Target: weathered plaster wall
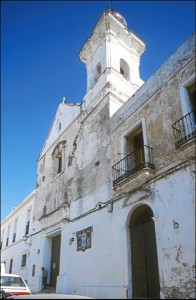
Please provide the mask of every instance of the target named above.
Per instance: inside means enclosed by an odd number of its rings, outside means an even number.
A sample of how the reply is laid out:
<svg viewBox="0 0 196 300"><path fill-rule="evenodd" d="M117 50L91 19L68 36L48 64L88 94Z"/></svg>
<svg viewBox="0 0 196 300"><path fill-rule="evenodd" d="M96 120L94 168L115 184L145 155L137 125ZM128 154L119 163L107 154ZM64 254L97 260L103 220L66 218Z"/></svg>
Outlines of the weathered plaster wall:
<svg viewBox="0 0 196 300"><path fill-rule="evenodd" d="M179 91L180 88L185 79L191 77L195 71L195 64L194 39L190 38L187 43L182 45L178 50L132 97L115 113L111 119L112 157L115 164L119 159L118 153L121 152L121 141L124 134L130 130L144 118L145 119L148 145L153 148L154 162L157 171L177 161L172 128L172 124L182 117L181 108L182 106Z"/></svg>
<svg viewBox="0 0 196 300"><path fill-rule="evenodd" d="M72 293L87 295L100 299L133 298L132 280L130 221L133 211L142 204L146 204L152 209L156 236L161 298L190 298L194 289L195 251L195 216L194 212L195 178L194 158L182 158L175 149L172 130L172 124L183 115L179 89L186 80L193 77L195 71L194 62L195 41L193 35L114 115L110 118L114 111L139 87L135 85L132 91L127 92L129 85L121 75L107 69L106 78L86 94L82 112L80 107L61 103L58 109L46 142L38 159L37 185L33 217L31 246L20 247L16 243L16 254L27 251L28 255L28 269L20 270L19 262L15 266L27 279L32 292L41 290L41 275L40 269L43 264L50 271L52 237L61 234L60 272L57 281L57 293ZM130 193L123 188L117 193L112 190L112 165L118 161L122 146L123 135L132 129L141 121L145 128L147 144L153 148L154 153L155 173L153 177ZM76 232L91 226L91 248L77 252ZM100 59L106 65L105 47L99 48L96 59L88 64L89 71L88 86L92 85L90 79L92 74L91 63L93 68ZM95 34L92 38L94 42L88 50L88 42L84 49L84 62L89 57L87 53L95 50L100 37ZM132 55L134 61L130 71L136 75L135 84L139 79L139 73L134 73L139 64L139 57ZM141 55L144 45L131 33L134 46ZM58 151L62 152L62 170L57 174L57 157ZM115 60L117 52L113 52L112 65L118 70L120 56ZM112 16L112 36L121 25L115 23ZM6 248L6 259L10 259L14 248ZM30 274L34 263L36 267L35 277ZM128 60L127 50L120 52ZM112 46L116 47L116 39L112 39ZM22 243L22 232L19 240ZM104 15L99 24L104 20Z"/></svg>
<svg viewBox="0 0 196 300"><path fill-rule="evenodd" d="M194 248L194 240L187 231L192 228L191 235L195 234L193 228L194 219L193 206L193 198L194 190L192 161L187 161L178 156L173 141L172 125L181 115L181 106L178 88L186 78L193 75L193 53L186 48L193 42L189 41L186 46L182 46L174 56L126 103L122 107L110 121L110 94L106 87L86 108L63 134L56 139L55 144L46 152L44 166L43 161L44 157L40 159L38 167L38 186L36 199L35 220L41 217L43 205L47 206L45 218L41 218L41 227L46 231L56 227L60 231L62 236L60 273L57 282L57 292L79 293L100 298L121 298L132 297L129 219L137 205L146 204L150 206L154 215L156 233L161 296L167 298L187 296L193 290ZM119 158L118 154L121 150L121 141L123 134L132 128L145 118L148 145L154 148L155 177L148 182L144 186L125 198L123 190L117 194L112 192L112 166ZM92 247L84 252L76 250L76 231L80 230L93 225L92 240ZM52 155L55 145L64 140L65 142L63 164L63 172L53 178ZM52 204L57 194L59 207L55 212ZM108 213L108 201L113 201L113 212ZM176 63L179 57L184 55L177 68ZM147 187L152 192L145 197ZM68 206L62 207L66 197ZM89 273L94 275L89 279ZM72 236L75 240L70 243ZM176 223L180 226L175 229Z"/></svg>
<svg viewBox="0 0 196 300"><path fill-rule="evenodd" d="M111 83L115 88L119 87L119 91L126 95L125 99L122 100L126 101L144 82L140 78L139 71L140 57L146 48L144 42L133 33L129 31L127 27L121 22L110 12L106 10L95 27L91 36L85 43L79 55L80 59L86 64L87 72L87 93L84 98L85 102L85 106L88 106L105 86L107 83ZM127 76L121 74L120 70L122 58L128 66ZM96 67L99 62L101 66L101 74L98 80L96 74Z"/></svg>
<svg viewBox="0 0 196 300"><path fill-rule="evenodd" d="M73 218L83 213L91 207L92 208L100 201L105 201L112 195L111 174L110 140L109 133L110 120L109 115L109 106L107 99L96 105L96 111L93 106L88 113L83 112L67 130L57 139L55 144L51 146L44 156L40 158L38 165L38 174L37 181L38 185L36 193L36 205L34 213L34 217L38 220L42 217L44 206L46 206L46 215L42 220L42 227L51 224L59 222L65 217L69 215ZM54 160L52 156L55 146L61 141L65 141L63 153L63 169L61 173L55 176L53 168ZM57 208L54 213L54 203L57 203ZM65 208L64 202L69 204Z"/></svg>
<svg viewBox="0 0 196 300"><path fill-rule="evenodd" d="M63 101L63 102L59 104L59 106L56 114L50 129L44 145L40 154L40 156L44 156L43 155L51 146L55 141L58 135L60 135L71 123L79 114L81 110L81 104L77 104L67 103Z"/></svg>
<svg viewBox="0 0 196 300"><path fill-rule="evenodd" d="M153 191L153 195L152 199L148 196L146 201L142 200L142 195L141 188L131 193L131 198L125 201L125 206L133 207L144 203L149 205L153 210L155 223L158 255L161 293L161 298L174 298L187 299L193 297L195 289L195 203L195 153L193 150L189 156L182 156L180 151L176 150L173 137L172 124L182 117L183 100L180 94L180 90L184 83L194 77L195 71L195 36L193 35L187 42L180 47L177 51L111 118L111 140L112 166L121 159L118 153L122 152L123 137L137 125L141 122L145 124L145 133L147 136L147 144L153 148L153 156L155 167L155 172L154 177L143 185L144 189L146 185ZM114 193L114 197L118 196L123 198L124 189L122 185L122 190ZM129 290L131 296L131 286Z"/></svg>
<svg viewBox="0 0 196 300"><path fill-rule="evenodd" d="M178 72L182 70L182 74L186 76L185 72L190 72L191 67L192 73L195 72L194 62L195 54L195 34L193 34L185 43L181 45L173 55L153 74L137 92L137 93L128 100L118 111L112 118L111 121L112 129L113 129L120 125L122 121L127 119L131 115L142 105L149 99L166 84L169 79L178 74ZM192 61L189 68L186 67L186 64L190 61Z"/></svg>
<svg viewBox="0 0 196 300"><path fill-rule="evenodd" d="M108 205L103 205L93 213L72 223L65 223L62 227L62 244L61 253L66 253L66 255L61 257L62 260L58 286L59 291L78 294L90 295L96 298L125 299L129 293L130 299L132 296L132 285L128 283L131 281L131 248L129 224L132 213L139 205L146 204L150 206L154 215L155 229L156 233L161 292L161 298L171 299L174 298L188 298L190 293L194 290L194 259L195 255L194 224L194 199L193 195L194 183L194 175L192 172L193 164L185 168L178 171L174 174L169 175L147 185L128 196L122 198L118 201L113 200L113 211L108 213ZM77 245L76 232L92 225L92 247L83 252L77 250ZM70 242L71 237L75 240Z"/></svg>
<svg viewBox="0 0 196 300"><path fill-rule="evenodd" d="M160 283L161 287L162 297L169 298L187 299L190 293L195 290L195 206L195 176L194 172L195 167L193 163L172 174L164 177L160 180L156 181L153 188L156 208L155 217L155 223L157 230L157 243L159 262Z"/></svg>

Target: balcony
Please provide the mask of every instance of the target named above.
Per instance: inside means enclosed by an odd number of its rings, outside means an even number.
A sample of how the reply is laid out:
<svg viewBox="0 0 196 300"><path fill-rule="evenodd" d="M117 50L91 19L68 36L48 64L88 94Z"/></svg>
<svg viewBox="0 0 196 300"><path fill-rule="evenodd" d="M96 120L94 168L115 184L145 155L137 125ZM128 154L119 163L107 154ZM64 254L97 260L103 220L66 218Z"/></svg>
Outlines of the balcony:
<svg viewBox="0 0 196 300"><path fill-rule="evenodd" d="M180 149L183 151L183 155L187 157L194 156L195 154L195 143L194 143L196 135L195 118L195 111L191 111L191 112L187 114L181 118L172 125L174 137L175 145L176 149Z"/></svg>
<svg viewBox="0 0 196 300"><path fill-rule="evenodd" d="M118 189L118 186L128 184L131 189L135 188L136 186L146 182L150 177L154 175L155 166L154 168L154 166L152 153L153 149L151 147L144 145L139 151L135 151L129 154L118 162L112 167L113 175L113 186L115 190Z"/></svg>

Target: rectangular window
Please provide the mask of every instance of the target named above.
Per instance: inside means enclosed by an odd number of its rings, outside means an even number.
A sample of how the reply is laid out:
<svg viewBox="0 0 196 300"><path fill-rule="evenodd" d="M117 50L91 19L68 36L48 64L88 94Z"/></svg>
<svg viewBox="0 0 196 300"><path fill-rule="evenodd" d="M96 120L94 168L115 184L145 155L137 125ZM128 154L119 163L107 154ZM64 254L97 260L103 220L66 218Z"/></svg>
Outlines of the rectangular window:
<svg viewBox="0 0 196 300"><path fill-rule="evenodd" d="M17 229L18 218L15 219L14 228L13 238L12 242L14 243L16 239L16 235Z"/></svg>
<svg viewBox="0 0 196 300"><path fill-rule="evenodd" d="M188 79L188 81L184 82L184 83L180 88L179 93L180 91L180 95L182 110L182 115L180 116L184 116L190 113L190 112L194 112L194 116L195 114L195 103L196 85L195 78L193 75L193 77Z"/></svg>
<svg viewBox="0 0 196 300"><path fill-rule="evenodd" d="M195 103L196 95L196 88L195 81L193 84L187 87L187 90L190 102L191 110L195 112L196 106L196 101Z"/></svg>
<svg viewBox="0 0 196 300"><path fill-rule="evenodd" d="M143 145L143 139L142 128L140 125L138 128L131 132L130 133L130 134L126 136L126 147L127 155L135 150L140 149Z"/></svg>
<svg viewBox="0 0 196 300"><path fill-rule="evenodd" d="M62 156L58 158L58 173L61 173L62 171Z"/></svg>
<svg viewBox="0 0 196 300"><path fill-rule="evenodd" d="M28 221L26 225L25 234L26 235L28 235L29 231L29 229L30 221Z"/></svg>
<svg viewBox="0 0 196 300"><path fill-rule="evenodd" d="M61 173L62 173L63 169L63 162L64 150L64 146L66 142L65 140L60 142L59 142L55 147L52 153L53 167L53 177L55 177Z"/></svg>
<svg viewBox="0 0 196 300"><path fill-rule="evenodd" d="M14 243L16 239L16 233L13 234L13 238L12 242Z"/></svg>
<svg viewBox="0 0 196 300"><path fill-rule="evenodd" d="M43 208L43 216L47 215L46 214L46 204Z"/></svg>
<svg viewBox="0 0 196 300"><path fill-rule="evenodd" d="M30 225L31 213L31 209L28 209L27 214L27 221L25 231L25 235L28 235L29 233Z"/></svg>
<svg viewBox="0 0 196 300"><path fill-rule="evenodd" d="M129 162L130 165L127 167L130 169L136 169L140 167L140 165L144 163L144 146L143 137L142 126L139 126L137 129L132 132L127 136L126 137L126 153L131 155Z"/></svg>
<svg viewBox="0 0 196 300"><path fill-rule="evenodd" d="M196 120L195 93L196 87L195 82L194 80L190 80L190 81L182 86L181 85L180 92L181 101L182 109L182 114L180 118L176 120L176 122L172 124L173 131L176 149L179 148L188 142L195 139L196 134L196 130L195 123L196 125Z"/></svg>
<svg viewBox="0 0 196 300"><path fill-rule="evenodd" d="M9 272L11 275L12 271L13 263L13 259L10 260Z"/></svg>
<svg viewBox="0 0 196 300"><path fill-rule="evenodd" d="M123 135L121 139L121 152L119 153L121 156L118 162L112 166L113 178L113 186L114 186L125 179L133 175L142 170L144 172L147 167L154 171L155 167L153 161L153 149L148 146L147 139L146 127L144 118L142 118L141 121L137 124L130 130Z"/></svg>
<svg viewBox="0 0 196 300"><path fill-rule="evenodd" d="M21 267L25 267L26 265L27 255L25 254L23 255L22 256L22 260Z"/></svg>
<svg viewBox="0 0 196 300"><path fill-rule="evenodd" d="M2 233L1 240L1 250L3 246L4 237L5 231L5 228Z"/></svg>
<svg viewBox="0 0 196 300"><path fill-rule="evenodd" d="M35 275L35 265L33 265L32 268L32 277L36 276Z"/></svg>
<svg viewBox="0 0 196 300"><path fill-rule="evenodd" d="M9 223L7 233L6 243L6 246L8 246L9 242L10 228L11 225Z"/></svg>
<svg viewBox="0 0 196 300"><path fill-rule="evenodd" d="M54 210L58 209L57 208L57 201L58 200L54 199Z"/></svg>

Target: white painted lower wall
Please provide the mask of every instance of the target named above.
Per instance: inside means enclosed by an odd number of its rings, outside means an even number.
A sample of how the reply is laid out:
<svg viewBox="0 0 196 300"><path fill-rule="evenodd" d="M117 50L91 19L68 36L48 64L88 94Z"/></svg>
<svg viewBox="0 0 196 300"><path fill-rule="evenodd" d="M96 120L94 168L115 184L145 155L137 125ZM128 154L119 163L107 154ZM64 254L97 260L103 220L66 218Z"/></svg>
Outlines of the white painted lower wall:
<svg viewBox="0 0 196 300"><path fill-rule="evenodd" d="M170 298L174 286L180 293L188 295L194 287L195 239L195 210L194 191L195 185L193 165L161 178L147 186L154 193L144 200L137 201L147 193L141 190L132 194L130 198L126 200L126 206L123 208L124 199L114 202L113 207L113 212L109 212L106 207L86 216L74 222L65 222L55 226L60 227L61 239L61 247L60 270L57 282L57 293L63 293L80 294L97 298L122 299L126 298L127 296L132 297L132 292L130 238L129 224L132 213L136 207L142 204L148 204L153 212L155 225L158 259L159 274L161 293L161 298ZM36 278L32 278L30 272L28 280L32 292L40 291L40 269L43 264L49 271L50 267L51 244L49 236L44 236L44 233L38 233L34 238L29 260L30 264L36 263ZM88 227L93 225L92 240L92 247L83 252L77 250L76 232ZM37 249L40 249L40 254L36 254ZM74 237L74 241L70 243L71 237Z"/></svg>

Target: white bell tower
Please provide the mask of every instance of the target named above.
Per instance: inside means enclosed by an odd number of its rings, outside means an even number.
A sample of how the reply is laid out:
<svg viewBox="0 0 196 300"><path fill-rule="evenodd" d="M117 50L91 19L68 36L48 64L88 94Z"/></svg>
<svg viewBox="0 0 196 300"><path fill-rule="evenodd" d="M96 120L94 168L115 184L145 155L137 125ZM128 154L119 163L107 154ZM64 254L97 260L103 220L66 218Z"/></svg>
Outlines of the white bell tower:
<svg viewBox="0 0 196 300"><path fill-rule="evenodd" d="M144 82L140 78L139 71L140 57L145 49L145 43L134 33L128 30L126 21L121 15L112 9L109 9L104 12L94 28L91 35L85 43L79 54L80 60L86 64L87 74L87 92L84 98L85 107L87 107L93 100L103 89L107 89L107 93L110 92L111 94L110 100L113 104L111 115L127 100L133 95Z"/></svg>

